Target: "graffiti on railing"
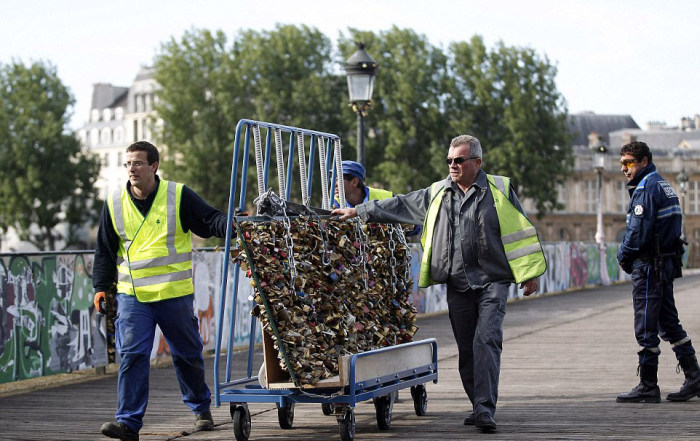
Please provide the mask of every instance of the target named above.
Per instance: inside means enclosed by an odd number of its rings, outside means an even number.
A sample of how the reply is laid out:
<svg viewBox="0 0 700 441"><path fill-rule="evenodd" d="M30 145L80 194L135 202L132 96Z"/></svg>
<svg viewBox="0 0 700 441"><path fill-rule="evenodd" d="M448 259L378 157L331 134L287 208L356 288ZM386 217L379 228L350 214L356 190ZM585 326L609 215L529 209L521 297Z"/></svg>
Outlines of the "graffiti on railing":
<svg viewBox="0 0 700 441"><path fill-rule="evenodd" d="M61 373L107 364L104 316L95 313L92 303L92 254L55 255L31 256L16 255L0 258L0 383L56 373Z"/></svg>
<svg viewBox="0 0 700 441"><path fill-rule="evenodd" d="M14 255L0 256L0 383L99 366L107 364L106 316L95 312L93 304L92 269L93 256L91 252L72 254ZM562 291L600 283L600 251L595 243L548 243L543 246L549 269L540 279L540 294ZM215 345L220 292L223 251L197 250L193 253L194 311L200 322L200 330L206 351L213 351ZM411 298L419 314L447 310L446 290L443 284L420 290L417 283L422 252L418 244L410 244L412 259L411 271L414 282ZM248 345L251 328L252 287L243 272L239 271L237 279L238 291L232 342L237 347ZM617 245L608 244L605 259L610 280L614 281L629 277L620 271L616 259ZM151 357L154 361L169 356L170 352L162 335L158 329ZM223 349L228 341L233 308L228 300L221 330ZM228 277L227 299L231 299L236 278L231 264ZM523 294L516 285L512 285L509 298L518 298ZM260 324L256 324L253 341L260 342Z"/></svg>

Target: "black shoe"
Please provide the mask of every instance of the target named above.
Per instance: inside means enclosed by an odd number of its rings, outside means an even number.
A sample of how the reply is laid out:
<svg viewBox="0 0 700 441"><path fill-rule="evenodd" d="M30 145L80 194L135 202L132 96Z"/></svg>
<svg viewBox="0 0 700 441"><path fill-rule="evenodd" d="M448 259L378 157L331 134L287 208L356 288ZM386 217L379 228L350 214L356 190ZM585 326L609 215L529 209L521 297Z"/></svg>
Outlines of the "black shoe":
<svg viewBox="0 0 700 441"><path fill-rule="evenodd" d="M210 431L214 429L214 424L212 416L210 411L207 411L200 414L196 415L195 422L195 428L199 431Z"/></svg>
<svg viewBox="0 0 700 441"><path fill-rule="evenodd" d="M657 384L657 373L658 365L639 364L637 372L640 377L640 383L628 393L624 393L617 395L616 401L619 403L660 403L660 390Z"/></svg>
<svg viewBox="0 0 700 441"><path fill-rule="evenodd" d="M616 402L621 403L660 403L660 390L658 386L654 386L650 388L646 387L641 383L628 393L617 394Z"/></svg>
<svg viewBox="0 0 700 441"><path fill-rule="evenodd" d="M497 427L496 423L492 417L492 416L485 412L483 412L476 416L475 421L475 426L485 432L495 431Z"/></svg>
<svg viewBox="0 0 700 441"><path fill-rule="evenodd" d="M672 401L687 401L696 396L700 397L700 366L699 366L695 355L680 358L677 370L678 373L682 369L685 376L685 380L679 392L671 393L666 397L667 400Z"/></svg>
<svg viewBox="0 0 700 441"><path fill-rule="evenodd" d="M120 422L115 423L111 422L107 422L102 425L101 429L101 433L105 436L122 440L123 441L139 441L139 434L131 429L125 424Z"/></svg>
<svg viewBox="0 0 700 441"><path fill-rule="evenodd" d="M464 420L464 425L473 426L475 425L476 418L473 412L470 412Z"/></svg>

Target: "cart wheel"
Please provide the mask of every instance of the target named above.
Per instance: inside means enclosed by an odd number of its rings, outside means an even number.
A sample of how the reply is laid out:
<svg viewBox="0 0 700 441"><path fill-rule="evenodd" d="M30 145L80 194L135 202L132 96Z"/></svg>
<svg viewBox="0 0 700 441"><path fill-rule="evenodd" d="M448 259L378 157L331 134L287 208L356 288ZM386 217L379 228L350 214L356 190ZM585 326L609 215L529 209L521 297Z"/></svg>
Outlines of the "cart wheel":
<svg viewBox="0 0 700 441"><path fill-rule="evenodd" d="M293 425L294 415L294 403L289 403L284 407L280 407L279 403L277 403L278 418L279 424L282 429L291 429Z"/></svg>
<svg viewBox="0 0 700 441"><path fill-rule="evenodd" d="M376 411L376 416L378 428L382 430L386 430L390 428L391 424L392 414L392 408L391 404L392 397L389 395L385 396L381 396L376 398L374 402L375 407Z"/></svg>
<svg viewBox="0 0 700 441"><path fill-rule="evenodd" d="M333 403L322 403L322 410L324 415L328 416L333 414L335 410L334 407L335 407Z"/></svg>
<svg viewBox="0 0 700 441"><path fill-rule="evenodd" d="M427 394L425 386L421 384L411 387L411 393L414 403L414 409L417 416L423 416L427 414Z"/></svg>
<svg viewBox="0 0 700 441"><path fill-rule="evenodd" d="M339 430L341 441L353 441L355 433L355 420L354 413L352 409L346 409L343 416L338 417Z"/></svg>
<svg viewBox="0 0 700 441"><path fill-rule="evenodd" d="M247 441L249 437L251 429L251 420L249 411L247 406L233 405L232 403L231 408L234 434L237 441Z"/></svg>

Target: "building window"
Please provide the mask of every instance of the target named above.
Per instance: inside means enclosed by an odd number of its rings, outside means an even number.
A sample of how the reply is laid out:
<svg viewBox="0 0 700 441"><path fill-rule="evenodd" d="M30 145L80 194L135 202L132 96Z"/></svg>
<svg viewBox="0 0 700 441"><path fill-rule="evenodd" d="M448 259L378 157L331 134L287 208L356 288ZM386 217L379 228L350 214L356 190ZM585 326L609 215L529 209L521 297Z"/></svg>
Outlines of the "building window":
<svg viewBox="0 0 700 441"><path fill-rule="evenodd" d="M97 128L93 128L90 132L90 146L94 146L98 145L99 141L99 132Z"/></svg>
<svg viewBox="0 0 700 441"><path fill-rule="evenodd" d="M120 106L115 109L115 119L118 120L122 120L123 118L124 112L123 107Z"/></svg>
<svg viewBox="0 0 700 441"><path fill-rule="evenodd" d="M562 185L563 184L558 184L556 189L557 193L557 200L561 205L562 206L560 210L557 211L566 211L567 205L567 189L566 184Z"/></svg>
<svg viewBox="0 0 700 441"><path fill-rule="evenodd" d="M122 152L117 152L117 166L118 166L123 163L123 156Z"/></svg>
<svg viewBox="0 0 700 441"><path fill-rule="evenodd" d="M694 214L700 212L700 181L689 181L688 184L688 188L687 193L685 197L687 200L685 209L687 210L685 214Z"/></svg>
<svg viewBox="0 0 700 441"><path fill-rule="evenodd" d="M112 118L112 111L110 108L107 108L103 109L103 120L106 121L110 121Z"/></svg>
<svg viewBox="0 0 700 441"><path fill-rule="evenodd" d="M115 128L114 133L114 138L113 140L115 144L122 144L124 140L123 128L120 126Z"/></svg>
<svg viewBox="0 0 700 441"><path fill-rule="evenodd" d="M109 153L105 153L103 157L103 166L105 167L109 167Z"/></svg>
<svg viewBox="0 0 700 441"><path fill-rule="evenodd" d="M103 128L101 132L101 143L104 145L110 145L112 141L111 130L110 128Z"/></svg>
<svg viewBox="0 0 700 441"><path fill-rule="evenodd" d="M91 114L91 122L98 122L100 118L100 113L99 109L92 109Z"/></svg>
<svg viewBox="0 0 700 441"><path fill-rule="evenodd" d="M137 142L139 138L138 137L138 120L135 119L133 122L133 142Z"/></svg>
<svg viewBox="0 0 700 441"><path fill-rule="evenodd" d="M584 211L590 213L597 211L597 204L598 200L597 196L597 184L596 180L584 180L584 196L585 204Z"/></svg>
<svg viewBox="0 0 700 441"><path fill-rule="evenodd" d="M570 232L566 229L565 228L561 228L559 231L559 240L562 241L571 241L571 236Z"/></svg>

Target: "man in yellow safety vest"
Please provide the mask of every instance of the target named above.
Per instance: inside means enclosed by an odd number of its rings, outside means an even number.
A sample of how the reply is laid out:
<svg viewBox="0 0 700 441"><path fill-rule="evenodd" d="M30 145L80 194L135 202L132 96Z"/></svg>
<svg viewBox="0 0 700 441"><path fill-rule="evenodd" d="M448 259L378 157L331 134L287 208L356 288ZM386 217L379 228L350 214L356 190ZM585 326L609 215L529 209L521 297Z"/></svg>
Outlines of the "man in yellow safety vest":
<svg viewBox="0 0 700 441"><path fill-rule="evenodd" d="M210 410L211 394L205 380L204 360L202 354L203 345L199 330L198 320L193 311L192 232L202 237L224 237L227 229L227 216L207 203L193 191L182 184L160 179L156 174L159 164L159 150L149 142L139 141L126 148L127 185L108 196L103 209L97 240L93 270L94 302L96 310L104 313L105 293L117 280L115 336L117 350L121 358L117 387L118 403L115 422L107 422L101 426L102 435L123 440L138 440L148 400L150 356L154 341L156 324L160 327L170 349L183 400L195 415L195 429L212 430L214 426Z"/></svg>
<svg viewBox="0 0 700 441"><path fill-rule="evenodd" d="M502 327L509 288L512 282L520 283L526 297L538 289L538 276L544 273L547 264L535 229L524 213L508 177L487 175L482 169L482 148L478 139L468 135L460 135L451 141L446 162L449 167L449 176L427 188L384 200L371 200L352 208L337 208L332 213L346 219L358 216L365 221L386 222L423 223L423 249L419 285L424 287L438 283L446 283L449 316L459 352L459 371L463 386L471 402L472 409L464 420L464 425L473 425L484 431L495 431L497 426L493 418L496 407L503 334Z"/></svg>

